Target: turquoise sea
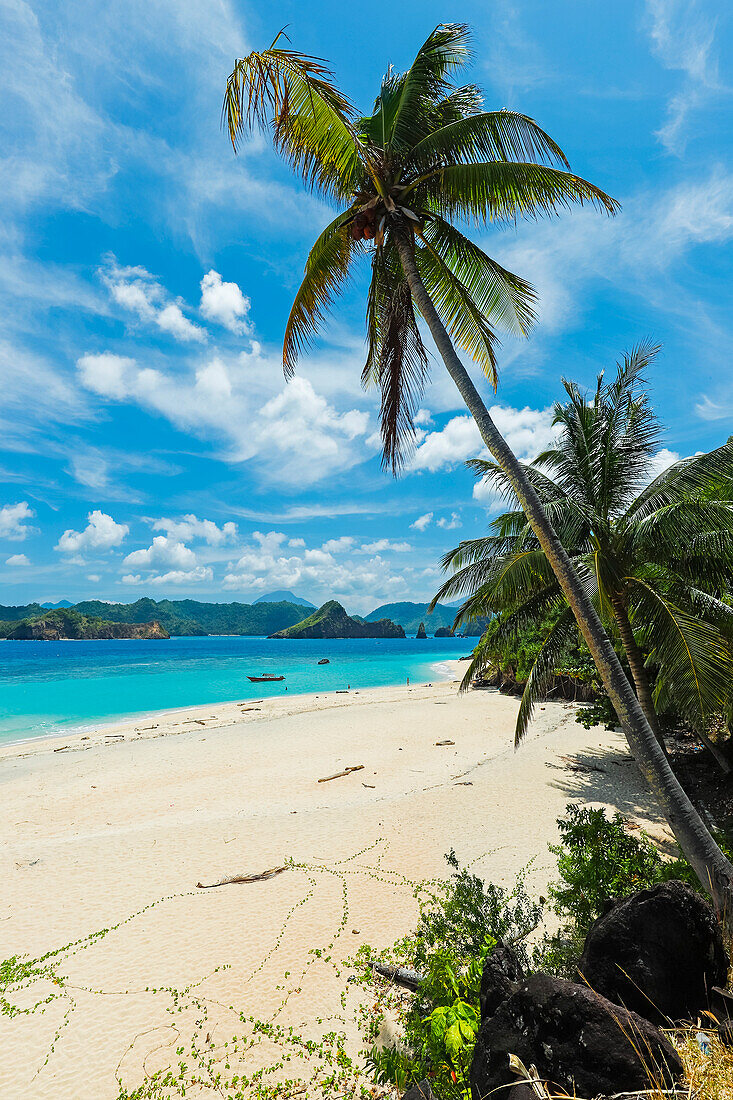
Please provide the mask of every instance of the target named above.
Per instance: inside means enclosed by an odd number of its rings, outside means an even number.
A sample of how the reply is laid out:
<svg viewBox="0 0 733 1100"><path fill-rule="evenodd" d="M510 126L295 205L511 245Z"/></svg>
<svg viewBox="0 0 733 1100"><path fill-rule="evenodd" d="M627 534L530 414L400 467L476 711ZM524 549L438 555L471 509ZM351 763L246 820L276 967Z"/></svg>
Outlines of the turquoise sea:
<svg viewBox="0 0 733 1100"><path fill-rule="evenodd" d="M382 686L411 681L421 683L442 677L447 671L442 663L471 651L471 639L356 639L333 641L303 641L271 640L261 637L189 637L158 641L66 641L60 642L0 641L0 742L64 733L170 708L282 694L287 690L289 694ZM246 676L272 672L286 677L282 683L251 684ZM331 661L326 666L316 664L323 656Z"/></svg>

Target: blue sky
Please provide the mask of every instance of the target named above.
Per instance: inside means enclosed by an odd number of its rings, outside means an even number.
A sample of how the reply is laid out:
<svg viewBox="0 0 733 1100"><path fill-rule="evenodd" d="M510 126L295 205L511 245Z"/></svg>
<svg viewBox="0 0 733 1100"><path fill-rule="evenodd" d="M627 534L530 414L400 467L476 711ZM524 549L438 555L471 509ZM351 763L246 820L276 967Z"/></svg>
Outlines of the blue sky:
<svg viewBox="0 0 733 1100"><path fill-rule="evenodd" d="M522 223L513 231L476 233L489 253L535 283L541 299L540 322L529 342L504 342L495 416L521 458L530 459L550 438L549 409L564 375L588 384L629 345L649 335L665 347L650 377L654 402L668 430L661 461L718 445L732 432L733 390L729 345L733 179L731 160L731 8L720 0L640 0L604 5L567 0L440 4L405 0L397 17L380 22L354 5L273 1L266 5L208 0L31 2L8 0L0 13L1 148L0 297L0 603L92 597L130 601L140 596L243 600L286 586L317 602L334 595L358 612L390 600L430 597L438 581L437 560L448 547L483 530L494 503L462 466L480 450L476 432L438 363L423 402L421 440L411 466L397 482L379 468L376 395L361 391L364 281L357 281L292 383L285 386L279 364L279 342L308 248L331 215L324 204L304 192L259 137L236 158L218 124L223 87L235 56L268 43L285 23L295 47L329 58L347 94L367 111L388 62L403 69L434 25L449 18L468 21L476 30L472 78L484 88L488 106L516 108L535 117L564 148L575 171L603 187L624 204L616 220L579 209L552 222Z"/></svg>

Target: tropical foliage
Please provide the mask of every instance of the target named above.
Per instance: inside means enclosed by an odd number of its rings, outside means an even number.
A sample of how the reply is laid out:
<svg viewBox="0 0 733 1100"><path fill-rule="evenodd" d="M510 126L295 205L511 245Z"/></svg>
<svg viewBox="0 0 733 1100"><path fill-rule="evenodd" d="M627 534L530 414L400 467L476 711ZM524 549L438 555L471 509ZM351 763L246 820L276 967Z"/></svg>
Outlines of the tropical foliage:
<svg viewBox="0 0 733 1100"><path fill-rule="evenodd" d="M644 344L625 356L610 384L601 375L590 397L572 382L564 382L568 400L554 407L556 442L525 468L562 542L607 627L622 647L641 703L654 729L658 711L673 710L700 729L712 713L731 708L733 610L726 595L733 589L733 438L717 450L678 462L653 477L661 430L647 399L642 374L658 350ZM517 740L523 736L536 701L545 692L570 647L577 644L577 628L562 591L522 510L515 507L496 518L487 537L464 542L445 556L443 565L454 570L435 599L468 593L456 622L492 612L503 612L500 623L478 644L465 683L494 660L498 644L512 646L528 627L542 628L542 642L528 670L516 731ZM491 479L510 500L512 490L497 464L479 459L470 464L480 477Z"/></svg>
<svg viewBox="0 0 733 1100"><path fill-rule="evenodd" d="M618 814L608 818L605 811L568 804L565 815L557 820L560 842L549 849L557 861L557 878L549 887L549 898L531 899L521 874L511 891L486 882L466 868L460 868L453 852L447 857L453 872L447 881L434 884L429 896L422 901L416 929L381 955L382 962L416 969L424 977L414 995L406 995L390 984L386 990L372 968L373 950L365 944L357 959L365 964L360 980L381 999L382 1009L399 1023L399 1042L377 1047L374 1015L367 1016L371 1030L366 1031L367 1065L377 1085L393 1084L403 1091L422 1079L429 1079L436 1096L450 1100L470 1100L469 1069L480 1017L480 987L483 962L500 941L513 947L526 974L538 970L578 980L576 967L590 923L605 910L607 902L672 879L680 879L699 889L694 872L681 855L673 859L663 858L649 837ZM557 920L558 930L529 948L527 944L549 904Z"/></svg>

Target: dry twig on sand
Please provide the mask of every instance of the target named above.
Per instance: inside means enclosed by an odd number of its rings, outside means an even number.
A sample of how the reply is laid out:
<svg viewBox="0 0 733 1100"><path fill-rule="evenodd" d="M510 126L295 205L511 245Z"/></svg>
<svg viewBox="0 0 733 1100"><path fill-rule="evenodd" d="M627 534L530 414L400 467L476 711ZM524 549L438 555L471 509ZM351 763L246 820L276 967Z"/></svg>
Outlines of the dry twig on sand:
<svg viewBox="0 0 733 1100"><path fill-rule="evenodd" d="M217 887L230 884L250 883L265 880L280 874L288 869L287 865L283 865L274 867L260 873L241 875L225 878L209 884L197 883L197 888L206 889Z"/></svg>
<svg viewBox="0 0 733 1100"><path fill-rule="evenodd" d="M364 769L365 765L358 765L356 766L349 767L342 771L326 777L321 778L317 781L320 783L326 782L341 777L346 776L354 772Z"/></svg>

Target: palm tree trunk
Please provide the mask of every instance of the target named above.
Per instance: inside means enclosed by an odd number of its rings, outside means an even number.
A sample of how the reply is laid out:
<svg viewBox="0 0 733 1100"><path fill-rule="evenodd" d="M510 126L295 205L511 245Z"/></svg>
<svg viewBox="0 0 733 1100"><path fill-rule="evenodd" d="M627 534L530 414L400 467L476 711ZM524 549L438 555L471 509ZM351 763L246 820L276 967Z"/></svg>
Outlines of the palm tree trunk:
<svg viewBox="0 0 733 1100"><path fill-rule="evenodd" d="M721 913L733 912L733 866L720 849L676 778L653 732L597 614L520 464L494 423L468 373L458 357L419 274L414 257L414 240L406 230L396 233L396 243L405 275L415 303L427 324L446 367L476 423L485 444L507 477L560 584L594 660L603 684L619 718L633 757L658 801L681 848L704 887L712 896Z"/></svg>
<svg viewBox="0 0 733 1100"><path fill-rule="evenodd" d="M625 604L621 596L613 596L611 602L618 630L629 664L639 702L647 720L666 756L666 748L660 732L658 718L655 709L651 687L645 664L644 656L635 639Z"/></svg>

